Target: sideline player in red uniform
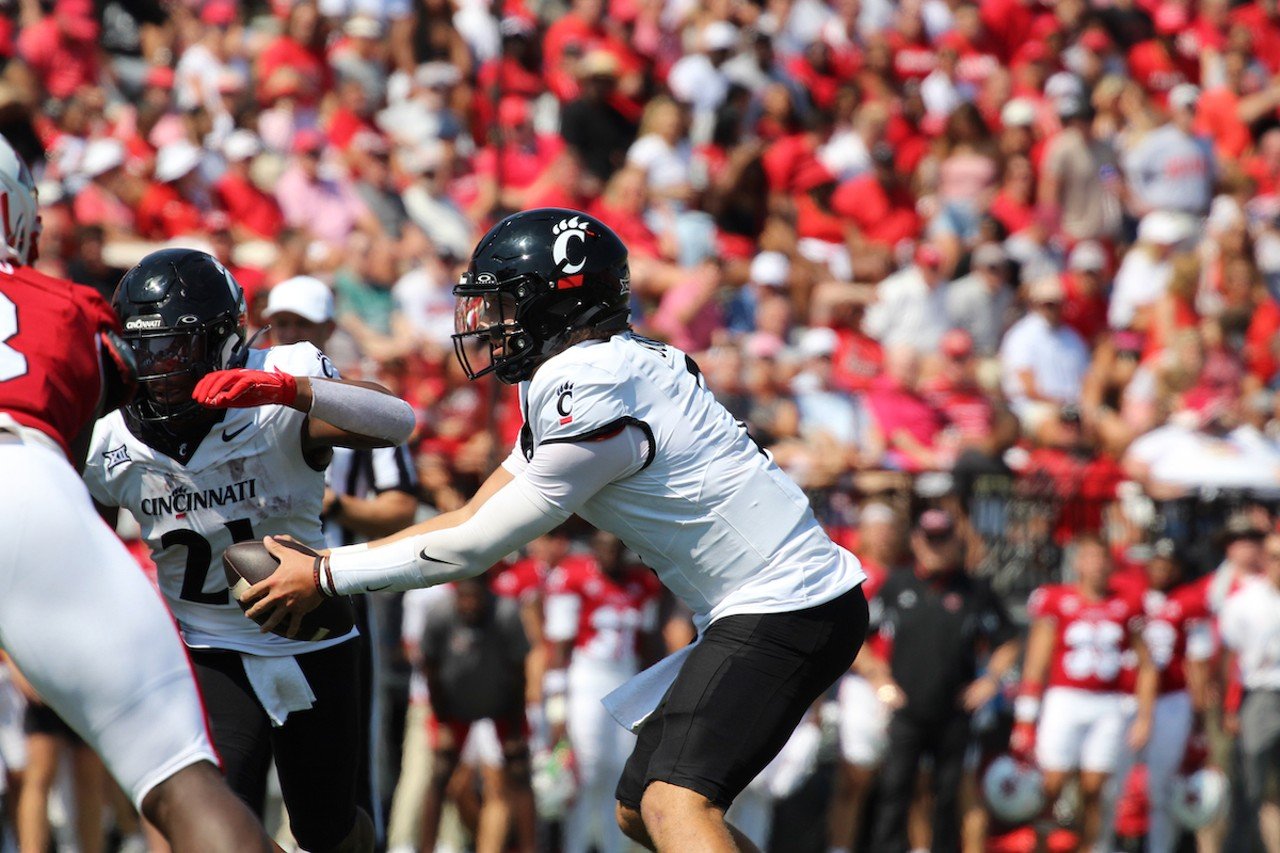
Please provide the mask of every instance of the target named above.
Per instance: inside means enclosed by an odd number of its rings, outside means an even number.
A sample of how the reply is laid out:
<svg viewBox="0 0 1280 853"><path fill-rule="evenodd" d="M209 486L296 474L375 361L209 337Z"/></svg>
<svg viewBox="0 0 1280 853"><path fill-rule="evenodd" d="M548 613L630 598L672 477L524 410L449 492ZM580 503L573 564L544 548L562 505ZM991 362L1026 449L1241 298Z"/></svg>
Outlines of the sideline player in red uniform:
<svg viewBox="0 0 1280 853"><path fill-rule="evenodd" d="M35 189L29 170L7 143L0 139L0 224L3 228L0 265L0 471L0 542L0 644L50 706L95 750L144 815L158 827L175 851L267 851L272 845L247 808L228 789L219 772L191 668L173 624L155 592L128 552L97 514L79 476L95 417L123 404L133 391L134 371L112 310L93 289L51 278L33 270L40 227Z"/></svg>
<svg viewBox="0 0 1280 853"><path fill-rule="evenodd" d="M547 578L546 636L550 646L550 666L543 682L553 745L567 734L578 772L579 788L565 825L565 853L584 853L594 847L602 853L621 853L627 843L614 821L615 800L612 794L636 739L632 733L615 724L600 701L640 670L642 637L657 634L657 600L661 588L655 576L643 567L625 562L625 547L615 535L598 530L592 538L593 559L566 559ZM563 710L557 713L551 709L559 705Z"/></svg>
<svg viewBox="0 0 1280 853"><path fill-rule="evenodd" d="M1032 620L1025 663L1023 685L1015 705L1014 751L1026 755L1032 752L1043 774L1047 802L1051 804L1059 797L1069 777L1079 773L1081 849L1091 849L1100 832L1102 789L1118 765L1126 741L1124 699L1121 684L1124 655L1131 650L1138 658L1138 710L1128 733L1128 749L1142 750L1150 734L1157 675L1142 636L1143 613L1140 601L1111 594L1109 587L1112 564L1106 545L1094 537L1079 537L1074 545L1075 584L1042 587L1033 593L1028 607Z"/></svg>

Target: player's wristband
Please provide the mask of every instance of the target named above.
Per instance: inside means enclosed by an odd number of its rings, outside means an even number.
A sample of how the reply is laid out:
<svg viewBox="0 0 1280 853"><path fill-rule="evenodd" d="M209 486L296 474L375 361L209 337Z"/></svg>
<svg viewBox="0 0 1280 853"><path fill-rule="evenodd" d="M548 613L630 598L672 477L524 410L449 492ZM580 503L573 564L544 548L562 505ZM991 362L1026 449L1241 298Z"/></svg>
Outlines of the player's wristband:
<svg viewBox="0 0 1280 853"><path fill-rule="evenodd" d="M315 584L322 596L329 597L335 597L337 593L334 588L329 555L316 555L313 565L313 576Z"/></svg>
<svg viewBox="0 0 1280 853"><path fill-rule="evenodd" d="M543 691L545 696L560 695L567 693L567 672L563 669L548 670L544 675L543 680Z"/></svg>
<svg viewBox="0 0 1280 853"><path fill-rule="evenodd" d="M565 694L557 694L546 698L544 705L546 720L548 724L553 726L565 723L567 718L567 700Z"/></svg>
<svg viewBox="0 0 1280 853"><path fill-rule="evenodd" d="M1021 723L1034 723L1039 715L1041 704L1040 694L1033 692L1024 692L1014 699L1014 719Z"/></svg>

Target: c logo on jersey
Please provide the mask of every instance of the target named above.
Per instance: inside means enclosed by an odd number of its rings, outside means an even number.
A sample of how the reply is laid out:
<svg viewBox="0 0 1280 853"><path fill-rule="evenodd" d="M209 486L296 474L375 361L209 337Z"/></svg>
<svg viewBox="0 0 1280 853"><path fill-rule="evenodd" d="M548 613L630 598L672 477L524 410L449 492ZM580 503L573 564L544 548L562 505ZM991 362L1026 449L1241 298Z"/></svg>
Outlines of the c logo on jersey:
<svg viewBox="0 0 1280 853"><path fill-rule="evenodd" d="M557 223L553 228L553 233L556 237L553 247L553 259L563 276L571 276L580 273L585 265L586 257L585 246L587 234L587 224L575 216Z"/></svg>
<svg viewBox="0 0 1280 853"><path fill-rule="evenodd" d="M106 473L110 473L117 466L132 462L126 446L122 445L120 447L109 449L102 454L105 464Z"/></svg>
<svg viewBox="0 0 1280 853"><path fill-rule="evenodd" d="M560 416L559 424L564 425L572 422L573 418L571 411L572 407L573 382L566 382L557 389L558 395L556 405L557 412Z"/></svg>

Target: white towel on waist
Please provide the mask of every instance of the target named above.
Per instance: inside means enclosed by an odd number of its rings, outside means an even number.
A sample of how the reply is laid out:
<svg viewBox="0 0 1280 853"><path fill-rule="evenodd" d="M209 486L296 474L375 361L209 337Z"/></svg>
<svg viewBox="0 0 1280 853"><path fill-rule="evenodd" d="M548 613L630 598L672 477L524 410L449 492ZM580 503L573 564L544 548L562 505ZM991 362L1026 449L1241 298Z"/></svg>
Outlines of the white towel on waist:
<svg viewBox="0 0 1280 853"><path fill-rule="evenodd" d="M620 724L635 733L655 710L676 678L685 661L696 645L696 641L634 676L606 696L602 701L609 714Z"/></svg>
<svg viewBox="0 0 1280 853"><path fill-rule="evenodd" d="M240 654L247 678L261 704L275 727L282 726L290 712L310 709L314 705L316 697L295 657L290 655L270 657L247 654Z"/></svg>

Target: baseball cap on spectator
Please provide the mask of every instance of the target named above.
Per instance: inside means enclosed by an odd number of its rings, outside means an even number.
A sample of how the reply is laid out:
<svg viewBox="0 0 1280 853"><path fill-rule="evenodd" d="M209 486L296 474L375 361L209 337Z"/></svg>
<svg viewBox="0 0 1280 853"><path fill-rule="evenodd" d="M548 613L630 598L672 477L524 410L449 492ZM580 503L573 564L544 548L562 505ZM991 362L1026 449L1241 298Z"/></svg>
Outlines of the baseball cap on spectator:
<svg viewBox="0 0 1280 853"><path fill-rule="evenodd" d="M231 162L241 162L252 158L261 152L262 148L259 138L251 131L242 129L234 131L228 136L223 145L223 153L226 159Z"/></svg>
<svg viewBox="0 0 1280 853"><path fill-rule="evenodd" d="M144 78L144 87L151 88L172 89L175 81L175 74L172 68L165 66L156 65L149 68Z"/></svg>
<svg viewBox="0 0 1280 853"><path fill-rule="evenodd" d="M1165 2L1157 7L1153 15L1153 22L1156 33L1163 36L1175 35L1188 27L1189 19L1186 9L1179 2Z"/></svg>
<svg viewBox="0 0 1280 853"><path fill-rule="evenodd" d="M1082 80L1071 72L1058 72L1049 77L1044 86L1044 93L1051 101L1070 96L1080 98L1084 96L1085 90Z"/></svg>
<svg viewBox="0 0 1280 853"><path fill-rule="evenodd" d="M382 36L382 25L378 20L367 15L360 14L354 16L347 20L343 27L344 34L352 38L377 39Z"/></svg>
<svg viewBox="0 0 1280 853"><path fill-rule="evenodd" d="M79 171L89 178L95 178L123 165L126 159L126 151L124 145L119 140L112 138L94 139L86 145L80 164Z"/></svg>
<svg viewBox="0 0 1280 853"><path fill-rule="evenodd" d="M517 95L507 95L500 100L498 112L498 125L505 129L512 129L528 124L530 117L530 108L527 100Z"/></svg>
<svg viewBox="0 0 1280 853"><path fill-rule="evenodd" d="M1070 120L1087 115L1088 108L1084 99L1077 95L1065 95L1055 99L1054 104L1057 115L1064 120Z"/></svg>
<svg viewBox="0 0 1280 853"><path fill-rule="evenodd" d="M536 32L536 23L524 14L509 14L502 19L500 26L501 35L505 37L527 37Z"/></svg>
<svg viewBox="0 0 1280 853"><path fill-rule="evenodd" d="M99 26L92 0L55 0L53 14L59 30L68 37L80 41L92 41L98 38Z"/></svg>
<svg viewBox="0 0 1280 853"><path fill-rule="evenodd" d="M229 26L235 22L238 12L236 3L232 0L207 0L200 12L200 18L202 22L211 26Z"/></svg>
<svg viewBox="0 0 1280 853"><path fill-rule="evenodd" d="M174 182L189 174L199 164L202 154L201 150L187 140L177 140L160 148L157 154L155 166L155 179L162 183Z"/></svg>
<svg viewBox="0 0 1280 853"><path fill-rule="evenodd" d="M578 76L582 78L595 77L616 77L619 72L619 64L615 54L603 49L595 49L587 53L579 62L577 66Z"/></svg>
<svg viewBox="0 0 1280 853"><path fill-rule="evenodd" d="M732 50L739 44L739 33L737 28L725 21L717 20L705 26L702 32L702 44L705 51L709 53Z"/></svg>
<svg viewBox="0 0 1280 853"><path fill-rule="evenodd" d="M800 336L797 343L796 350L802 357L807 359L824 357L832 355L837 348L838 340L836 333L831 328L821 327L813 327L805 330Z"/></svg>
<svg viewBox="0 0 1280 853"><path fill-rule="evenodd" d="M1075 245L1068 256L1067 269L1074 271L1103 271L1106 267L1106 252L1098 241L1086 240Z"/></svg>
<svg viewBox="0 0 1280 853"><path fill-rule="evenodd" d="M421 175L430 174L439 170L444 164L446 151L443 143L438 140L426 140L421 144L400 150L399 162L403 169L412 174Z"/></svg>
<svg viewBox="0 0 1280 853"><path fill-rule="evenodd" d="M785 347L782 341L776 336L770 333L757 331L745 336L743 347L745 353L748 357L756 359L775 359L782 353Z"/></svg>
<svg viewBox="0 0 1280 853"><path fill-rule="evenodd" d="M948 510L935 508L927 510L921 514L917 527L928 538L943 538L951 535L955 528L954 519Z"/></svg>
<svg viewBox="0 0 1280 853"><path fill-rule="evenodd" d="M1266 531L1257 525L1249 514L1238 512L1230 516L1218 537L1220 542L1224 546L1239 540L1246 539L1260 541L1266 537Z"/></svg>
<svg viewBox="0 0 1280 853"><path fill-rule="evenodd" d="M940 341L940 348L943 354L952 359L962 359L973 353L973 339L965 329L951 329L943 335Z"/></svg>
<svg viewBox="0 0 1280 853"><path fill-rule="evenodd" d="M770 287L785 287L790 270L790 262L787 256L779 252L773 251L766 251L757 255L751 263L749 277L752 283Z"/></svg>
<svg viewBox="0 0 1280 853"><path fill-rule="evenodd" d="M325 283L313 277L302 275L287 279L278 283L269 291L267 305L262 314L265 320L279 313L290 313L295 314L313 323L327 322L334 317L334 304L333 293Z"/></svg>
<svg viewBox="0 0 1280 853"><path fill-rule="evenodd" d="M322 133L314 128L302 128L295 133L291 148L291 152L295 154L316 154L324 147L325 139Z"/></svg>
<svg viewBox="0 0 1280 853"><path fill-rule="evenodd" d="M863 506L859 514L858 520L860 524L885 524L894 523L897 519L897 515L893 509L884 503L878 501L874 501Z"/></svg>
<svg viewBox="0 0 1280 853"><path fill-rule="evenodd" d="M1200 88L1191 83L1181 83L1171 89L1169 95L1168 102L1171 108L1178 109L1195 109L1200 97Z"/></svg>
<svg viewBox="0 0 1280 853"><path fill-rule="evenodd" d="M999 267L1005 264L1008 260L1006 252L998 243L983 243L974 250L972 257L972 265L976 268L984 268Z"/></svg>
<svg viewBox="0 0 1280 853"><path fill-rule="evenodd" d="M447 88L457 84L461 78L459 70L452 63L441 61L420 64L414 72L414 80L420 86L430 89Z"/></svg>
<svg viewBox="0 0 1280 853"><path fill-rule="evenodd" d="M1002 109L1000 115L1001 124L1005 127L1029 127L1034 124L1036 116L1035 106L1026 98L1014 98L1006 103Z"/></svg>
<svg viewBox="0 0 1280 853"><path fill-rule="evenodd" d="M1031 303L1037 305L1059 303L1065 298L1065 292L1060 278L1056 275L1042 277L1035 280L1028 286L1028 297Z"/></svg>
<svg viewBox="0 0 1280 853"><path fill-rule="evenodd" d="M1168 211L1154 211L1145 215L1139 223L1137 235L1139 241L1166 246L1175 245L1190 237L1193 232L1192 224L1185 215Z"/></svg>
<svg viewBox="0 0 1280 853"><path fill-rule="evenodd" d="M926 242L918 245L914 253L914 261L916 265L921 267L936 268L940 267L942 263L942 256L940 251L936 245Z"/></svg>
<svg viewBox="0 0 1280 853"><path fill-rule="evenodd" d="M1085 31L1079 40L1079 44L1083 47L1095 53L1102 53L1109 50L1113 44L1110 38L1104 30L1096 27L1094 27Z"/></svg>

